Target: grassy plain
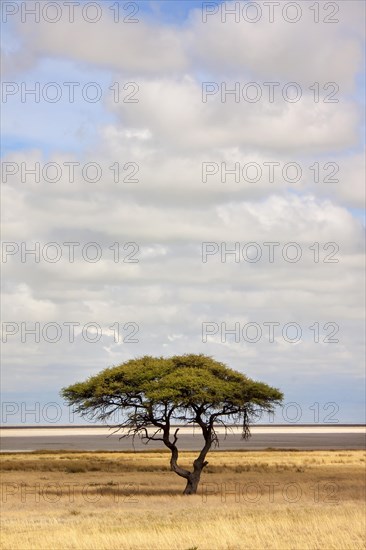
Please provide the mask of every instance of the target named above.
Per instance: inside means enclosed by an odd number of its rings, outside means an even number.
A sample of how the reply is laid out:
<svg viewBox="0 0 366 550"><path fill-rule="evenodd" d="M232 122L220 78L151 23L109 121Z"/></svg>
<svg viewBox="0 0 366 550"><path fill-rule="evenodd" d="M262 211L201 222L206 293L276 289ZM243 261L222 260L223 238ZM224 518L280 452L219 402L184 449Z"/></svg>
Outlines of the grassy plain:
<svg viewBox="0 0 366 550"><path fill-rule="evenodd" d="M2 506L2 526L1 545L4 550L70 550L261 550L266 549L287 550L356 550L365 548L365 453L361 451L269 451L212 452L197 495L183 497L184 480L168 470L169 456L166 452L116 453L45 452L3 455L1 460ZM182 466L189 466L195 455L184 451L181 455Z"/></svg>

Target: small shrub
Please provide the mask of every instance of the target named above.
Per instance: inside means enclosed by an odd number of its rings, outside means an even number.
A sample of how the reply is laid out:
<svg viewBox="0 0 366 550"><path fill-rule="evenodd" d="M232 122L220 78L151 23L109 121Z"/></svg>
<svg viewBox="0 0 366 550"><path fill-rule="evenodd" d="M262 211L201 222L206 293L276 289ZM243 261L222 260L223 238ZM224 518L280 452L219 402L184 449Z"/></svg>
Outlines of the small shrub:
<svg viewBox="0 0 366 550"><path fill-rule="evenodd" d="M75 464L71 464L67 466L66 467L66 473L84 473L87 471L85 467L81 465Z"/></svg>

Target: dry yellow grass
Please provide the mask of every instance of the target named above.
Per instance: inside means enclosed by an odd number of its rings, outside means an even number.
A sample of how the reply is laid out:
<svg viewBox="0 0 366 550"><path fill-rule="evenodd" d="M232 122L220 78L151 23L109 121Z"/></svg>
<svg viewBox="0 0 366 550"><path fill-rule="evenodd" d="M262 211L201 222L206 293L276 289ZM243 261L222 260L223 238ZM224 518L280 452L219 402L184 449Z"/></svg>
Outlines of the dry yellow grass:
<svg viewBox="0 0 366 550"><path fill-rule="evenodd" d="M210 464L202 478L199 494L192 496L181 496L185 482L168 469L168 453L88 453L16 454L2 456L2 547L6 550L50 549L111 550L232 550L251 549L306 550L365 549L364 485L365 477L365 453L361 451L309 451L305 452L269 451L265 452L213 452L209 458ZM182 463L187 466L193 461L194 453L182 453Z"/></svg>

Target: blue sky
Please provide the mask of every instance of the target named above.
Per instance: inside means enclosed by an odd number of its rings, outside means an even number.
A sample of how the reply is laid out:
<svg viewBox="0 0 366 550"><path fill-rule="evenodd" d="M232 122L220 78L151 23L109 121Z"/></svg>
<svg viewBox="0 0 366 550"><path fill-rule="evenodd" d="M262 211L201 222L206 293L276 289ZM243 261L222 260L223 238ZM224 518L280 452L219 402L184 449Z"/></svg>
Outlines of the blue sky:
<svg viewBox="0 0 366 550"><path fill-rule="evenodd" d="M44 58L37 67L20 75L10 81L17 84L19 88L27 82L39 82L41 91L49 82L56 82L60 87L62 95L56 110L54 103L45 101L35 102L33 96L29 96L29 101L22 103L17 95L9 96L6 103L5 114L2 122L3 142L3 154L13 151L35 148L40 150L46 159L54 151L74 152L83 153L97 138L97 131L99 126L114 121L115 117L104 108L103 100L93 104L83 100L82 94L77 92L90 82L97 82L104 94L108 93L108 88L111 84L111 75L107 71L99 70L81 69L72 61ZM80 85L76 89L74 103L69 102L69 90L62 82L76 82ZM48 123L51 118L53 122L52 126ZM25 88L31 90L31 84ZM54 90L50 90L50 98Z"/></svg>

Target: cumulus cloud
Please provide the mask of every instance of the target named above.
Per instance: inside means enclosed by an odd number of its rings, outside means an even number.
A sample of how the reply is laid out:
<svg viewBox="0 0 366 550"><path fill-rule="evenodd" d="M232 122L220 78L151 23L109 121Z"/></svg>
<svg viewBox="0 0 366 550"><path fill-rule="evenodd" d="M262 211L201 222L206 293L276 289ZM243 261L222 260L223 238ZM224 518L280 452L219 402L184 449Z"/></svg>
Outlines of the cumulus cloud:
<svg viewBox="0 0 366 550"><path fill-rule="evenodd" d="M243 88L237 86L241 91L239 102L235 101L233 94L227 94L222 102L222 96L217 87L214 94L205 97L202 84L191 77L187 76L181 80L161 79L140 82L140 102L132 107L127 103L111 105L120 117L121 123L130 127L134 124L141 131L149 131L157 144L161 143L182 150L214 150L220 147L231 148L235 147L256 149L260 148L269 151L293 151L297 153L322 153L329 150L336 151L356 146L358 142L358 120L360 112L357 106L343 98L340 103L315 103L311 92L299 89L299 94L305 94L296 102L288 102L278 90L273 103L269 103L268 90L264 85L257 84L252 97L258 97L258 101L251 102L243 98ZM227 89L234 89L235 83L227 83Z"/></svg>
<svg viewBox="0 0 366 550"><path fill-rule="evenodd" d="M19 97L9 98L5 128L13 140L3 160L4 238L5 243L3 319L18 326L19 332L7 336L5 359L8 369L4 380L7 391L31 388L57 392L60 386L110 365L144 353L162 355L191 351L211 354L256 378L261 378L294 392L300 383L303 399L310 399L313 381L331 375L348 378L350 390L358 385L363 347L363 258L364 228L357 213L364 205L364 156L359 142L361 109L359 76L362 60L362 2L340 3L339 24L313 23L314 13L303 3L304 16L297 24L263 19L254 24L229 18L223 24L220 11L203 22L201 10L191 9L187 20L172 25L145 14L137 25L115 25L110 11L94 26L84 21L11 25L12 46L4 52L9 65L6 74L31 85L31 80L67 82L79 76L82 83L99 79L105 90L114 82L136 82L138 102L115 102L111 93L97 104L17 104ZM222 322L228 330L256 322L264 333L258 343L221 335ZM292 322L302 327L301 339L291 344L283 337L282 326ZM53 343L42 335L42 326L56 322L62 329L61 338ZM262 94L256 102L245 99L243 90L247 82L256 82ZM40 322L40 342L31 334L22 341L21 322L32 326ZM291 81L302 91L298 101L285 100L282 92ZM102 252L98 262L83 256L83 246L93 242ZM102 175L94 182L82 175L86 164L98 164ZM85 324L98 323L104 334L92 343L93 328L85 335ZM268 342L266 322L281 323L273 342ZM203 322L220 328L204 341ZM22 248L40 247L39 261L30 253L22 257ZM278 82L273 102L268 100L268 81ZM231 94L222 96L222 91L238 85L239 101ZM21 170L40 168L39 182ZM51 255L58 249L62 254L58 261L47 260L47 244ZM74 343L69 340L68 322L76 322ZM323 99L333 90L338 101L330 104ZM319 101L315 101L314 90L308 87L319 81ZM69 257L69 242L76 243L74 262ZM326 343L334 328L339 342ZM319 342L314 341L314 323L319 323ZM204 100L202 93L205 81L212 83ZM324 402L331 400L326 387L321 390ZM125 340L137 328L137 342ZM124 339L115 340L116 322ZM243 11L246 3L226 3ZM78 163L70 179L69 163ZM324 90L327 81L338 85ZM321 15L328 13L320 2ZM291 259L300 250L298 261Z"/></svg>
<svg viewBox="0 0 366 550"><path fill-rule="evenodd" d="M292 10L278 4L274 9L271 23L269 6L261 5L257 14L247 9L244 2L227 2L214 14L203 18L199 10L193 12L189 32L192 55L199 67L203 66L213 74L242 77L267 78L282 81L295 81L309 86L314 82L336 82L346 90L353 89L355 74L361 69L362 59L362 20L364 20L364 7L360 2L338 3L340 11L337 16L327 18L339 21L335 23L326 22L327 11L324 3L319 3L323 12L319 18L319 22L315 24L315 13L310 9L310 5L297 3ZM233 10L236 4L237 16L229 15L225 16L225 10ZM288 19L298 19L297 23L289 23ZM259 20L250 24L250 19Z"/></svg>
<svg viewBox="0 0 366 550"><path fill-rule="evenodd" d="M131 74L144 74L161 76L170 72L177 73L188 70L213 73L219 76L233 74L294 80L309 85L314 81L335 81L349 91L353 86L355 74L362 68L362 22L364 18L364 5L360 2L351 0L345 5L341 3L337 14L332 15L332 7L319 2L322 13L317 16L314 11L297 3L300 17L293 13L283 14L283 7L277 6L271 18L269 7L259 6L261 17L249 13L244 2L225 2L214 14L205 16L203 9L192 9L187 22L182 25L162 24L153 19L139 17L139 23L115 22L110 10L100 3L101 18L94 25L81 16L81 9L75 11L74 21L70 24L67 9L62 10L60 20L52 23L41 17L39 22L33 24L33 18L28 16L26 24L20 23L20 15L8 17L16 26L23 49L14 55L14 65L24 69L28 59L28 65L46 56L67 57L83 63L121 70ZM238 11L236 15L223 15L233 9ZM289 23L289 19L299 19L294 23ZM250 23L250 19L255 19L256 23Z"/></svg>

